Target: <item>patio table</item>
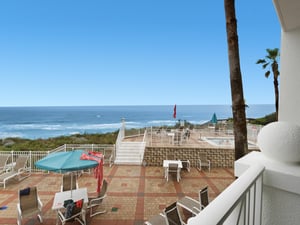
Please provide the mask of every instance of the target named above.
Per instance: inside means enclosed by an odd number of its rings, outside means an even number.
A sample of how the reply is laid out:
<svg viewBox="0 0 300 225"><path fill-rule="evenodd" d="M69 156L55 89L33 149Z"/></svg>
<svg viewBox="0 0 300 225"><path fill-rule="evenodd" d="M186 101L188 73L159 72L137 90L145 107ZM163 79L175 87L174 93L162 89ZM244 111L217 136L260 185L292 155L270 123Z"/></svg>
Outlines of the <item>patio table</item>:
<svg viewBox="0 0 300 225"><path fill-rule="evenodd" d="M88 203L88 197L87 188L81 188L77 189L60 192L57 192L55 195L52 207L52 210L57 210L63 208L64 202L66 200L72 199L74 202L80 200L80 199L84 199L84 203Z"/></svg>
<svg viewBox="0 0 300 225"><path fill-rule="evenodd" d="M88 195L87 188L78 188L80 189L76 189L67 191L59 192L55 193L55 196L53 201L52 210L56 210L57 212L57 223L59 219L58 216L58 210L64 208L64 201L67 200L72 199L74 202L79 200L82 199L83 199L85 206L88 202ZM85 216L85 208L87 207L83 207L82 209L84 212L83 211L83 216ZM85 222L85 218L83 218L84 220Z"/></svg>

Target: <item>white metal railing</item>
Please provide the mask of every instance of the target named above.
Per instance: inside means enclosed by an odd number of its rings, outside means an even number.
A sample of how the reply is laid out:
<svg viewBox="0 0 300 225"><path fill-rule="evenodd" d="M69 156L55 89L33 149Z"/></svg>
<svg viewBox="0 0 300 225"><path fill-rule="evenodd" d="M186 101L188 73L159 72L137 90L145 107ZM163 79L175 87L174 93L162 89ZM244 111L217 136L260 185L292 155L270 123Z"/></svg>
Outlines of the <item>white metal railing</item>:
<svg viewBox="0 0 300 225"><path fill-rule="evenodd" d="M202 128L187 129L163 128L151 127L147 127L147 145L150 146L160 145L167 146L177 145L190 146L192 147L195 146L195 140L203 141L205 137L226 137L234 138L233 134L233 130L223 129L219 129L217 130L206 127ZM257 125L253 125L248 124L247 129L248 141L252 144L248 147L252 149L257 149L256 143L258 134L262 126ZM224 146L220 147L223 148Z"/></svg>
<svg viewBox="0 0 300 225"><path fill-rule="evenodd" d="M127 129L126 128L124 137L128 138L129 137L136 137L143 136L145 131L145 128L140 128L138 129Z"/></svg>
<svg viewBox="0 0 300 225"><path fill-rule="evenodd" d="M147 140L147 129L145 129L143 138L143 142L146 142Z"/></svg>
<svg viewBox="0 0 300 225"><path fill-rule="evenodd" d="M160 145L164 146L168 146L181 145L194 147L195 145L195 140L200 140L202 136L212 136L216 135L216 132L208 129L191 129L193 130L185 129L180 129L162 128L148 127L147 130L147 145L150 146ZM220 133L218 133L218 136L220 136Z"/></svg>
<svg viewBox="0 0 300 225"><path fill-rule="evenodd" d="M65 151L68 151L76 149L86 150L99 151L110 149L110 150L114 150L114 145L112 144L64 144L63 147Z"/></svg>
<svg viewBox="0 0 300 225"><path fill-rule="evenodd" d="M119 130L118 135L116 141L116 156L118 153L118 151L120 143L121 143L125 136L125 124L124 120L123 120L121 128Z"/></svg>
<svg viewBox="0 0 300 225"><path fill-rule="evenodd" d="M34 172L38 170L34 165L35 162L49 154L49 151L0 151L0 155L5 155L9 154L12 156L8 159L10 160L6 163L9 165L14 165L18 156L23 155L29 155L29 159L27 162L27 168L29 172Z"/></svg>
<svg viewBox="0 0 300 225"><path fill-rule="evenodd" d="M16 158L20 155L29 155L29 159L27 165L28 170L32 172L37 172L44 171L35 167L35 162L43 158L49 154L54 152L65 151L70 151L76 149L86 150L99 151L103 152L104 156L107 153L112 155L112 158L114 158L115 152L115 145L94 144L65 144L63 145L58 147L50 151L0 151L0 155L5 155L10 154L11 156L9 160L8 164L13 164L16 160Z"/></svg>
<svg viewBox="0 0 300 225"><path fill-rule="evenodd" d="M263 126L261 125L247 124L247 136L248 140L249 140L255 143L257 142L257 138L258 134L262 128Z"/></svg>
<svg viewBox="0 0 300 225"><path fill-rule="evenodd" d="M196 216L189 219L187 225L217 225L221 224L236 225L261 225L262 221L262 201L263 179L264 166L257 164L252 166L246 171L236 180L229 186L203 210Z"/></svg>

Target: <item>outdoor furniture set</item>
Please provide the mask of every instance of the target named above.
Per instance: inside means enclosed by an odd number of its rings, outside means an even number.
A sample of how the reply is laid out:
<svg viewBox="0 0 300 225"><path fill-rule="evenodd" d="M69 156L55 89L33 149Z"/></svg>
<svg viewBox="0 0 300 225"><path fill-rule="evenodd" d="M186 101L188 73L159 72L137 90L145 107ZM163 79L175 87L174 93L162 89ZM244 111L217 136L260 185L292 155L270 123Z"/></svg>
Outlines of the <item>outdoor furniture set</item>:
<svg viewBox="0 0 300 225"><path fill-rule="evenodd" d="M103 180L103 154L96 152L85 152L82 150L74 150L69 152L58 152L50 154L44 158L36 162L35 166L41 169L58 173L62 173L62 184L59 192L55 193L52 209L57 212L57 216L56 225L60 220L61 224L71 221L76 220L82 225L86 225L86 210L90 210L90 217L106 212L106 210L98 211L95 209L102 205L106 194L108 184L106 180ZM18 225L21 225L22 215L28 215L34 213L38 213L38 217L41 223L43 221L42 216L42 204L37 194L36 187L31 187L19 191L18 218ZM89 196L86 188L79 188L77 180L77 172L83 170L90 168L96 168L97 174L97 196ZM22 199L28 199L25 201Z"/></svg>
<svg viewBox="0 0 300 225"><path fill-rule="evenodd" d="M185 196L177 201L167 206L163 211L163 212L159 214L152 217L143 224L148 225L185 225L186 223L183 219L179 209L180 207L183 209L188 211L191 215L192 216L194 216L201 212L201 210L205 208L209 203L208 192L208 188L207 186L205 187L199 191L199 201L196 200L188 196ZM186 220L188 219L187 217Z"/></svg>
<svg viewBox="0 0 300 225"><path fill-rule="evenodd" d="M166 160L163 160L164 176L164 177L168 182L169 178L169 174L175 174L177 182L179 182L181 178L180 174L181 170L182 169L186 169L189 173L190 171L191 164L190 161L187 159L176 159L176 157L172 154L168 154ZM210 172L211 165L210 161L211 160L207 159L206 154L201 153L197 163L197 169L201 171L203 167L207 167Z"/></svg>
<svg viewBox="0 0 300 225"><path fill-rule="evenodd" d="M62 225L69 221L76 220L82 225L86 225L86 211L89 210L90 212L90 217L100 214L105 213L106 209L102 210L98 210L98 207L103 204L105 199L108 185L107 181L103 179L103 183L101 191L95 196L90 196L87 191L87 188L78 188L67 190L65 186L64 191L57 192L54 197L52 206L52 210L55 210L57 213L57 219L56 224L60 221ZM17 224L20 225L22 224L22 218L25 216L31 216L37 214L38 218L41 224L43 222L42 213L42 209L43 205L38 195L36 186L19 190L19 201L17 205L17 209L18 215Z"/></svg>

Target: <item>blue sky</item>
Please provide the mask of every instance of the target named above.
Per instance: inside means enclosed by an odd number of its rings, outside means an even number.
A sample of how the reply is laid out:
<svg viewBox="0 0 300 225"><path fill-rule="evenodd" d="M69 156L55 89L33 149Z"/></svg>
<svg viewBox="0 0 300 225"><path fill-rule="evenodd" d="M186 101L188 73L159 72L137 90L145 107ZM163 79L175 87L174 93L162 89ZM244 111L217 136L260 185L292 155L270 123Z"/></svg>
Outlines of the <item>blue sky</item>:
<svg viewBox="0 0 300 225"><path fill-rule="evenodd" d="M5 0L0 2L0 55L1 97L0 106L39 106L100 105L168 105L231 104L230 86L225 23L224 1L218 0L207 1L193 0L102 0L95 1L63 0L28 0L24 1ZM263 70L255 62L266 55L266 48L280 48L280 25L271 0L254 0L250 1L236 1L241 68L243 80L244 95L247 104L274 104L274 93L272 77L265 79Z"/></svg>

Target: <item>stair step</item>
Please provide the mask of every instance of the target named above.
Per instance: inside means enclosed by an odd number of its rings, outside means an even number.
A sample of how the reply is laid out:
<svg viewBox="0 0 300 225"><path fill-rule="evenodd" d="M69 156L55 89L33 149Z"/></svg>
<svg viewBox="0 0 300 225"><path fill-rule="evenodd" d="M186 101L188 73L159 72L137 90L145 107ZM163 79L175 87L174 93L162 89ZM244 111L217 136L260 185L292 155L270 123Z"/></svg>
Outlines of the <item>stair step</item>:
<svg viewBox="0 0 300 225"><path fill-rule="evenodd" d="M114 162L115 164L124 165L141 165L143 160L142 155L140 155L144 153L145 145L146 145L145 142L121 142L118 149L116 154L116 158Z"/></svg>

